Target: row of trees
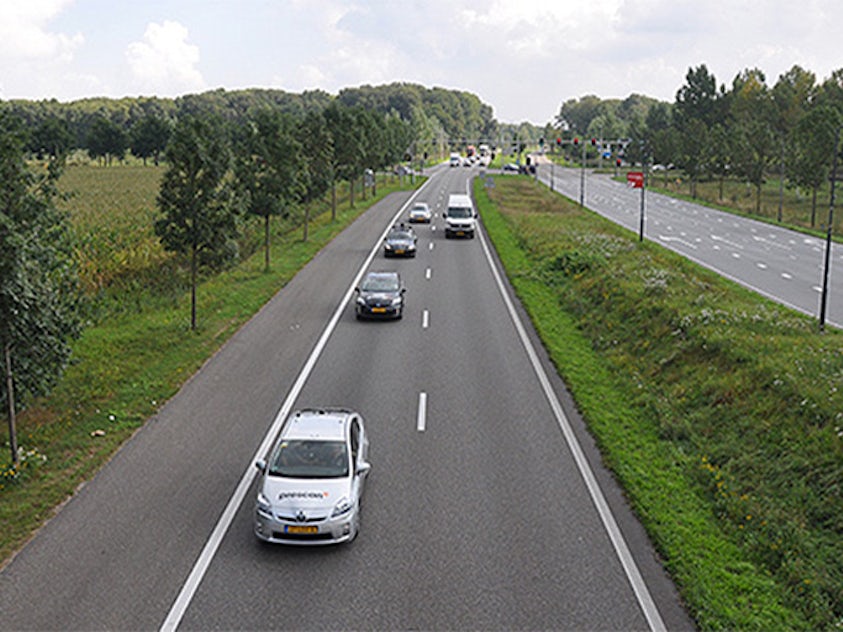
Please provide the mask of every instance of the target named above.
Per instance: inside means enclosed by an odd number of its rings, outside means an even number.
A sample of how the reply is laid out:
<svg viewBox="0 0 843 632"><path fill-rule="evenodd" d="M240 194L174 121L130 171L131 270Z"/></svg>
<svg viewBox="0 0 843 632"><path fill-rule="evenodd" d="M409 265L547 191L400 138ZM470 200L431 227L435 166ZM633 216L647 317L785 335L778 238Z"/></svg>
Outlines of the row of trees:
<svg viewBox="0 0 843 632"><path fill-rule="evenodd" d="M336 97L320 90L295 94L277 90L249 89L228 92L222 89L170 99L147 97L116 99L91 98L67 103L55 101L12 101L2 104L22 120L28 129L33 130L28 142L28 151L41 157L69 149L87 149L90 155L107 163L124 157L128 151L139 158L157 160L166 145L168 131L165 127L185 116L213 117L234 125L241 125L261 110L279 111L300 120L310 113L323 111L333 103L350 108L360 107L379 114L395 116L410 123L415 131L416 145L412 148L416 154L445 155L459 142L476 142L497 137L498 125L492 115L492 108L471 93L406 83L343 89Z"/></svg>
<svg viewBox="0 0 843 632"><path fill-rule="evenodd" d="M302 120L274 109L259 110L238 127L227 126L219 118L187 115L176 123L165 153L168 168L164 176L158 200L163 217L156 222L155 230L166 249L186 255L190 261L191 284L191 328L196 326L196 278L200 266L219 267L237 258L242 217L259 217L264 227L265 268L269 268L270 218L276 216L288 217L295 212L302 212L306 239L309 203L332 191L332 213L336 213L336 184L339 179L349 182L353 206L354 183L369 169L382 169L401 161L414 138L410 124L393 115L383 115L358 107L347 107L334 103L321 112L310 111Z"/></svg>
<svg viewBox="0 0 843 632"><path fill-rule="evenodd" d="M627 139L625 159L637 162L672 164L682 169L688 176L691 196L696 196L696 184L702 178L717 178L722 183L726 177L738 177L755 187L756 210L760 211L761 189L766 177L774 172L781 176L781 182L813 192L811 225L815 223L817 191L829 177L837 134L843 120L843 68L820 83L814 74L796 65L782 74L774 85L768 86L764 73L757 69L746 69L737 75L729 88L717 82L705 65L688 69L685 84L680 87L672 104L634 95L622 101L604 101L592 96L564 102L556 119L557 128L604 139Z"/></svg>

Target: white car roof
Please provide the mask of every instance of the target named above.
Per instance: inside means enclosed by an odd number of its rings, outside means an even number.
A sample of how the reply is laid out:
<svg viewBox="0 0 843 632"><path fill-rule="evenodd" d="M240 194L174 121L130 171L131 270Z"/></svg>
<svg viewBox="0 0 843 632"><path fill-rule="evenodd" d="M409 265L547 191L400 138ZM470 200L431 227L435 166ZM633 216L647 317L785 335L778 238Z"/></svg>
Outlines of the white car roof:
<svg viewBox="0 0 843 632"><path fill-rule="evenodd" d="M351 415L349 410L341 409L307 409L298 411L289 418L282 433L282 439L340 440L345 440L346 433L345 428Z"/></svg>

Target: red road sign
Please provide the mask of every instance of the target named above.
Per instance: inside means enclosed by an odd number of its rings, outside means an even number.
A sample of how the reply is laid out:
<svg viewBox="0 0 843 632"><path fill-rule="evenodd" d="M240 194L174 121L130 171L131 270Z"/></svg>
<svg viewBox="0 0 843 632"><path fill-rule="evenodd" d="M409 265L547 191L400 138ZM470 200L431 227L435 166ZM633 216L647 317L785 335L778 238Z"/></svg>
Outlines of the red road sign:
<svg viewBox="0 0 843 632"><path fill-rule="evenodd" d="M632 185L632 188L643 188L644 182L644 176L643 172L627 172L626 176L627 178L627 182Z"/></svg>

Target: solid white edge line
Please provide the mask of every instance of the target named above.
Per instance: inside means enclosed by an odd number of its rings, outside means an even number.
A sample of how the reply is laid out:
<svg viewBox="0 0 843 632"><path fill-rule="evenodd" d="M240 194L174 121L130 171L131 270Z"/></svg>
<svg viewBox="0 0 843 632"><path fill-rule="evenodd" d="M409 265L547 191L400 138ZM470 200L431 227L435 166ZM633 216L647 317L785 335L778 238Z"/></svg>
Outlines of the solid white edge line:
<svg viewBox="0 0 843 632"><path fill-rule="evenodd" d="M426 392L420 392L418 400L417 425L417 430L422 433L426 428L426 410L427 396Z"/></svg>
<svg viewBox="0 0 843 632"><path fill-rule="evenodd" d="M478 228L481 243L501 295L539 381L556 418L605 528L651 630L658 632L666 631L666 627L643 579L596 479L538 357L503 283L483 234Z"/></svg>
<svg viewBox="0 0 843 632"><path fill-rule="evenodd" d="M160 629L163 632L171 632L176 630L193 598L223 539L257 474L254 464L257 460L263 458L270 449L284 422L341 317L362 276L378 252L381 244L392 226L411 203L426 187L433 179L428 179L421 187L414 192L389 223L362 265L303 367L258 449L252 458L235 491L228 502Z"/></svg>

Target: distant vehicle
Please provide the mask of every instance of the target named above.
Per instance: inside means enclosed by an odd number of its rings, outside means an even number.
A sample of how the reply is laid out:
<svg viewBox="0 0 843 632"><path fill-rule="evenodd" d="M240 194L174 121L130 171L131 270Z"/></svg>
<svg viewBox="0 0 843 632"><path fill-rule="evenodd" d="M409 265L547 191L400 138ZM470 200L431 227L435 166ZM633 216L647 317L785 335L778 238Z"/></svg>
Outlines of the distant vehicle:
<svg viewBox="0 0 843 632"><path fill-rule="evenodd" d="M371 468L368 459L369 443L362 416L352 410L341 408L305 409L294 412L285 422L281 433L267 461L257 461L256 465L262 474L256 498L254 532L259 539L266 542L300 545L317 545L347 542L358 536L360 522L360 502L366 478Z"/></svg>
<svg viewBox="0 0 843 632"><path fill-rule="evenodd" d="M432 220L432 214L428 204L423 202L416 202L410 210L408 218L410 223L430 223Z"/></svg>
<svg viewBox="0 0 843 632"><path fill-rule="evenodd" d="M489 156L491 152L490 148L488 144L480 144L478 149L480 157L485 157Z"/></svg>
<svg viewBox="0 0 843 632"><path fill-rule="evenodd" d="M476 222L477 215L473 207L470 196L463 194L451 194L449 198L447 211L443 215L446 221L445 232L446 238L457 237L475 238Z"/></svg>
<svg viewBox="0 0 843 632"><path fill-rule="evenodd" d="M462 159L459 153L450 153L449 163L451 167L459 167L462 163Z"/></svg>
<svg viewBox="0 0 843 632"><path fill-rule="evenodd" d="M360 319L370 317L394 318L398 319L402 318L405 304L405 289L399 273L390 271L378 272L374 271L368 273L356 290L357 295L356 304L356 317Z"/></svg>
<svg viewBox="0 0 843 632"><path fill-rule="evenodd" d="M384 253L385 257L398 256L415 257L416 253L416 248L417 236L412 228L403 226L395 227L387 234L384 243Z"/></svg>
<svg viewBox="0 0 843 632"><path fill-rule="evenodd" d="M508 163L503 166L502 170L506 172L511 172L518 173L520 172L520 168L518 164L514 163Z"/></svg>
<svg viewBox="0 0 843 632"><path fill-rule="evenodd" d="M400 165L395 168L395 174L400 176L409 175L414 175L415 171L411 167L404 165Z"/></svg>

